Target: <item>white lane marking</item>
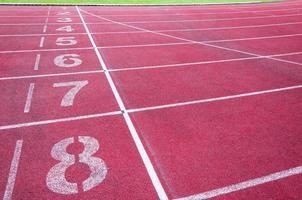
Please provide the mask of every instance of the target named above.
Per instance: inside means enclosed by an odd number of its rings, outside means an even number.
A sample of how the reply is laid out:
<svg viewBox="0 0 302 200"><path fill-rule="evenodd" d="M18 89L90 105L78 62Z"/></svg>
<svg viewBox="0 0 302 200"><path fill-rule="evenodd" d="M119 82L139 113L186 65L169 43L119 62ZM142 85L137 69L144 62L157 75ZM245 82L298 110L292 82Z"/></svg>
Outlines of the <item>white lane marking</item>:
<svg viewBox="0 0 302 200"><path fill-rule="evenodd" d="M219 40L213 40L203 41L201 42L210 43L214 43L227 42L238 41L253 40L270 39L279 38L290 37L301 36L302 34L302 33L298 33L296 34L292 34L280 35L268 36L258 37L242 38L227 39Z"/></svg>
<svg viewBox="0 0 302 200"><path fill-rule="evenodd" d="M37 54L36 57L34 68L34 70L38 70L39 68L40 59L41 55L39 54Z"/></svg>
<svg viewBox="0 0 302 200"><path fill-rule="evenodd" d="M134 26L120 22L119 22L102 17L100 17L94 14L88 12L81 9L81 10L87 14L91 15L106 21L124 26L132 28L139 30L143 30L146 32L152 33L163 36L176 39L183 41L190 42L195 42L199 44L212 47L229 51L236 52L247 55L259 57L259 56L263 56L263 55L252 53L235 49L211 44L204 42L199 42L197 41L175 36L150 30ZM268 59L282 62L289 63L293 64L295 62L284 60L286 59L275 58L271 57L267 57Z"/></svg>
<svg viewBox="0 0 302 200"><path fill-rule="evenodd" d="M266 94L291 90L298 89L302 88L302 85L296 85L294 86L287 87L281 88L277 88L269 90L265 90L248 93L227 96L221 97L212 98L208 99L204 99L192 101L183 102L171 104L167 104L155 106L144 107L140 108L128 109L127 112L130 113L138 112L142 112L150 110L163 109L181 106L185 106L197 104L206 103L217 101L221 101L225 100L238 98ZM72 117L63 118L48 120L31 122L7 125L0 126L0 130L4 130L11 129L33 126L62 122L79 120L86 119L102 117L122 114L122 112L120 111L115 111L111 112L103 113L87 115Z"/></svg>
<svg viewBox="0 0 302 200"><path fill-rule="evenodd" d="M109 69L108 71L112 72L121 71L143 70L150 69L166 68L171 67L179 67L193 65L200 65L216 63L234 62L237 61L251 60L262 59L270 57L279 57L302 54L302 52L291 52L293 53L275 54L274 54L266 56L260 56L256 57L256 56L240 58L228 59L216 60L208 61L192 62L180 63L161 65L142 66L136 67L131 67L131 66L123 68ZM95 70L91 71L84 71L65 73L44 74L36 75L20 76L4 77L0 77L0 80L11 80L19 79L40 78L46 77L61 76L71 75L84 74L89 74L102 73L105 71L101 70ZM293 64L300 65L302 65L302 63L293 62Z"/></svg>
<svg viewBox="0 0 302 200"><path fill-rule="evenodd" d="M35 84L34 83L30 83L30 85L28 91L26 100L24 109L24 113L28 113L30 111L30 107L32 102L33 93Z"/></svg>
<svg viewBox="0 0 302 200"><path fill-rule="evenodd" d="M123 68L109 69L108 71L112 72L125 71L140 70L155 69L162 68L175 67L179 67L193 65L200 65L216 63L220 63L231 62L249 60L264 59L270 57L278 57L302 54L302 52L291 52L293 53L275 54L274 54L266 56L260 56L256 57L256 56L240 58L228 59L217 60L207 61L194 62L178 63L172 64L147 66L131 67L131 66ZM84 71L65 73L46 74L36 75L20 76L4 77L0 77L0 81L3 80L28 79L31 78L41 78L45 77L62 76L70 75L85 74L89 74L102 73L105 71L101 70L94 70L92 71ZM293 64L300 65L302 65L302 63L293 62Z"/></svg>
<svg viewBox="0 0 302 200"><path fill-rule="evenodd" d="M223 21L229 21L251 19L256 19L275 18L285 17L296 16L301 16L302 14L286 14L282 15L274 15L264 16L246 17L240 17L222 18L203 19L184 20L163 20L137 21L127 21L122 23L132 24L157 23L172 23L191 22L204 22ZM108 22L100 22L96 24L111 24ZM94 23L90 23L88 24L92 24Z"/></svg>
<svg viewBox="0 0 302 200"><path fill-rule="evenodd" d="M43 29L43 33L45 33L47 29L47 25L44 25Z"/></svg>
<svg viewBox="0 0 302 200"><path fill-rule="evenodd" d="M41 49L25 50L17 50L13 51L15 50L9 51L0 51L0 54L9 53L19 53L34 52L40 52L44 51L42 52L46 51L44 52L53 51L64 51L79 50L86 50L93 49L93 47L83 47L81 48L60 48L56 49L58 48L50 49Z"/></svg>
<svg viewBox="0 0 302 200"><path fill-rule="evenodd" d="M106 17L119 17L142 16L185 16L204 15L213 15L228 14L232 14L251 13L263 13L270 12L289 11L294 11L301 10L302 8L298 8L296 7L294 8L286 8L274 9L254 10L248 10L234 11L234 10L218 12L200 12L200 10L195 10L199 12L192 12L192 10L189 11L191 12L179 13L158 13L140 14L104 14L101 16ZM2 16L0 17L11 18L16 18L20 17L25 18L37 18L46 17L44 16ZM55 16L52 16L52 18L55 18ZM72 17L76 17L78 16L74 16Z"/></svg>
<svg viewBox="0 0 302 200"><path fill-rule="evenodd" d="M67 35L70 36L70 33L34 33L32 34L14 34L0 35L0 37L22 37L37 36L42 36L40 35L47 36L63 36ZM87 35L87 33L72 33L72 35ZM101 33L95 33L98 34L103 34Z"/></svg>
<svg viewBox="0 0 302 200"><path fill-rule="evenodd" d="M49 19L50 9L51 11L51 6L48 6L47 16L46 17L45 21L45 25L47 25Z"/></svg>
<svg viewBox="0 0 302 200"><path fill-rule="evenodd" d="M168 46L179 45L190 44L194 44L198 42L174 42L172 43L162 43L140 44L123 45L109 46L102 46L97 48L106 49L123 48L129 48L144 47L161 46Z"/></svg>
<svg viewBox="0 0 302 200"><path fill-rule="evenodd" d="M20 128L25 127L43 125L55 123L73 121L86 119L97 118L102 117L115 115L122 114L122 112L120 111L114 111L112 112L101 113L95 114L85 115L72 117L62 118L47 120L31 122L15 124L7 125L0 126L0 130L4 130Z"/></svg>
<svg viewBox="0 0 302 200"><path fill-rule="evenodd" d="M245 189L257 186L258 185L263 184L292 176L301 174L302 172L302 166L298 166L298 167L293 168L274 173L269 175L249 180L235 184L220 188L205 192L185 197L176 199L174 200L200 200L207 199L215 197L226 194Z"/></svg>
<svg viewBox="0 0 302 200"><path fill-rule="evenodd" d="M160 105L147 107L131 109L127 109L129 113L146 111L149 110L153 110L169 108L183 106L191 105L196 104L207 103L211 102L220 101L238 98L253 96L258 95L273 93L278 92L291 90L298 89L302 88L302 85L296 85L287 87L272 89L246 93L239 94L227 96L218 97L205 99L190 101L176 103Z"/></svg>
<svg viewBox="0 0 302 200"><path fill-rule="evenodd" d="M39 47L43 47L44 45L44 43L45 37L41 37L41 38L40 42Z"/></svg>
<svg viewBox="0 0 302 200"><path fill-rule="evenodd" d="M171 46L175 45L192 44L214 43L225 42L239 41L252 40L271 39L278 38L291 37L302 36L302 33L299 33L295 34L280 35L268 36L259 37L241 38L228 39L220 40L212 40L196 41L192 40L185 42L180 42L166 43L162 43L144 44L140 44L122 45L110 46L106 46L98 47L104 49L123 48L129 48L142 47L161 46Z"/></svg>
<svg viewBox="0 0 302 200"><path fill-rule="evenodd" d="M263 16L249 17L242 17L222 18L204 19L184 20L159 20L151 21L153 20L147 21L125 21L122 23L133 24L140 24L149 23L147 24L154 23L172 23L191 22L202 22L221 21L231 21L236 20L255 19L274 18L286 17L295 16L301 16L302 14L298 13L299 14L287 14ZM0 26L17 26L26 25L24 26L31 25L44 25L44 23L16 23L12 24L6 23L2 24L1 23ZM87 25L96 24L111 24L111 22L89 22L91 23L86 23ZM48 25L56 25L60 24L61 26L61 23L48 23ZM74 25L79 24L79 25L82 23L67 23L70 25Z"/></svg>
<svg viewBox="0 0 302 200"><path fill-rule="evenodd" d="M17 140L13 157L10 168L8 179L4 195L3 200L11 200L14 188L19 163L22 149L23 140Z"/></svg>
<svg viewBox="0 0 302 200"><path fill-rule="evenodd" d="M302 8L283 8L285 9L280 9L262 10L254 10L240 11L216 12L196 12L178 13L163 13L145 14L122 14L118 15L112 14L103 14L99 16L106 17L133 17L137 16L141 17L148 16L185 16L204 15L214 15L233 14L252 13L263 13L270 12L289 11L297 11L302 10Z"/></svg>
<svg viewBox="0 0 302 200"><path fill-rule="evenodd" d="M286 26L291 25L302 24L302 22L286 22L282 23L263 24L257 25L250 25L234 26L218 27L200 28L180 29L182 28L176 29L155 29L152 31L163 32L180 32L199 31L222 30L242 29L255 28L269 27L276 26ZM53 35L57 36L64 35L70 35L70 33L52 33L44 34L39 33L35 34L10 34L0 35L0 37L19 37L36 36L45 35L43 36L49 35ZM94 32L90 34L97 35L105 35L120 34L143 33L146 31L116 31L112 32ZM86 31L85 33L73 33L73 35L87 35Z"/></svg>
<svg viewBox="0 0 302 200"><path fill-rule="evenodd" d="M90 74L101 73L104 71L102 70L96 70L92 71L86 71L76 72L64 73L48 74L35 75L21 76L5 77L0 77L0 81L3 80L11 80L22 79L39 78L47 77L62 76L72 75L85 74Z"/></svg>
<svg viewBox="0 0 302 200"><path fill-rule="evenodd" d="M130 48L141 47L162 46L182 45L185 44L201 44L209 46L213 46L215 45L209 43L229 42L236 41L252 40L269 39L280 38L289 37L293 37L302 36L302 33L293 34L281 35L265 36L261 37L239 38L230 39L218 40L212 40L198 41L182 38L181 38L163 33L159 32L151 31L141 31L144 32L153 32L156 34L158 34L177 39L184 41L184 42L163 43L145 44L120 45L112 46L108 46L96 47L99 48L107 49L118 48ZM76 50L93 49L93 47L79 47L77 48L68 48L56 49L58 48L52 49L34 49L16 50L0 51L0 55L2 53L15 53L34 52L47 51L68 50ZM44 43L44 39L41 38L40 44L40 48ZM227 49L231 49L229 48L223 47L219 47L220 49L222 48ZM253 55L250 53L245 52L244 54L246 54ZM260 56L262 55L253 54L256 56ZM243 53L243 51L240 52Z"/></svg>
<svg viewBox="0 0 302 200"><path fill-rule="evenodd" d="M157 192L158 195L161 200L165 200L168 199L168 198L164 189L157 175L149 157L145 149L131 120L121 98L113 81L105 63L94 41L92 36L78 7L76 5L76 8L87 33L90 40L95 50L97 56L101 64L102 69L103 69L109 84L117 102L120 108L123 112L123 116L130 132L133 139L135 143L139 153L143 161L149 175L154 187Z"/></svg>

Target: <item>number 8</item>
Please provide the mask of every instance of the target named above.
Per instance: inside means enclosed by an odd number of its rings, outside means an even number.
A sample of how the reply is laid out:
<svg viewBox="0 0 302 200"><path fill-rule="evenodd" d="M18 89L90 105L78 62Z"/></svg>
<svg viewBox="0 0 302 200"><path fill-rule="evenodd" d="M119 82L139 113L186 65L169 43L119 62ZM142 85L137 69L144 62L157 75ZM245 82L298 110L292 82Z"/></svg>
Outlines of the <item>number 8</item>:
<svg viewBox="0 0 302 200"><path fill-rule="evenodd" d="M66 149L70 144L74 143L74 138L70 137L62 140L54 145L51 152L51 156L55 159L61 161L50 169L47 175L46 182L48 188L54 192L62 194L73 194L78 193L78 187L76 183L71 183L66 180L65 176L65 172L71 165L75 164L75 156L71 154L67 153ZM98 151L99 147L99 143L95 138L87 136L78 136L79 142L83 143L84 147L84 151L79 154L79 162L87 164L89 167L91 172L90 176L82 183L83 191L87 191L95 187L101 183L105 179L107 172L107 168L105 163L101 158L91 156Z"/></svg>

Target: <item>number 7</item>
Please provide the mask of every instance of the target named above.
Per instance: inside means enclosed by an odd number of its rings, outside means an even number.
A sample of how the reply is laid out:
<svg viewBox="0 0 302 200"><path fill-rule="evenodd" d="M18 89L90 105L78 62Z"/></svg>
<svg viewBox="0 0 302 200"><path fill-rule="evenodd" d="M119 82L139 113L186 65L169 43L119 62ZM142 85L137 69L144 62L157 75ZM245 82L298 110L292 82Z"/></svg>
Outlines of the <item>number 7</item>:
<svg viewBox="0 0 302 200"><path fill-rule="evenodd" d="M55 83L54 82L53 87L63 87L74 86L66 93L62 99L61 104L62 107L72 106L73 104L74 99L76 95L84 86L88 84L88 81L86 80L84 81L77 81L69 82Z"/></svg>

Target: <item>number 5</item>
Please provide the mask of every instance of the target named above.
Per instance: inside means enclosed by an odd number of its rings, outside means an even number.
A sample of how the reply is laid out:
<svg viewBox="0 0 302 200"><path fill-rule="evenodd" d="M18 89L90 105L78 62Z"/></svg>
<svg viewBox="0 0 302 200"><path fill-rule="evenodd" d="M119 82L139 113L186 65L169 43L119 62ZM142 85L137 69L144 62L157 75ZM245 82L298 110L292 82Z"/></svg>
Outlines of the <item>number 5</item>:
<svg viewBox="0 0 302 200"><path fill-rule="evenodd" d="M58 39L57 37L56 44L56 45L60 46L64 46L73 45L77 44L77 40L76 42L75 37L59 37Z"/></svg>
<svg viewBox="0 0 302 200"><path fill-rule="evenodd" d="M62 87L75 86L69 90L64 96L62 99L61 104L62 107L72 106L73 104L74 99L76 95L84 86L88 84L88 81L87 80L83 81L77 81L69 82L55 83L54 82L53 87Z"/></svg>

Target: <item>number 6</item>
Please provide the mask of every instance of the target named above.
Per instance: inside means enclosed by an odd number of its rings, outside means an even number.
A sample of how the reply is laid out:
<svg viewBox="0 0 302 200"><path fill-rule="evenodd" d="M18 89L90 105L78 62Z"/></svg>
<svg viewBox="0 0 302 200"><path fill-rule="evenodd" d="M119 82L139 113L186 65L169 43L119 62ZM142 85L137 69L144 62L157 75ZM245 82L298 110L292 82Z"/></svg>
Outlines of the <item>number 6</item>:
<svg viewBox="0 0 302 200"><path fill-rule="evenodd" d="M57 56L54 60L54 64L60 67L75 67L80 65L81 63L82 65L82 60L80 59L78 54L62 54L64 55ZM71 61L72 61L71 63L67 63Z"/></svg>

